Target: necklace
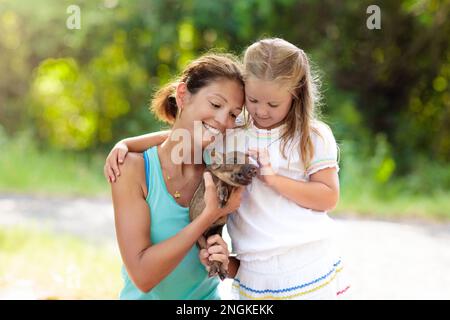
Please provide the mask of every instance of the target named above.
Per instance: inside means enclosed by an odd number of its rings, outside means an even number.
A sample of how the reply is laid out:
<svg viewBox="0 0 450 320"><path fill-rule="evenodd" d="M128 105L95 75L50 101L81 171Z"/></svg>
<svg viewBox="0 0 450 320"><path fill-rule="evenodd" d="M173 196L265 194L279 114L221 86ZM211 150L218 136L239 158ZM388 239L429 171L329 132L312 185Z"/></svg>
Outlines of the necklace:
<svg viewBox="0 0 450 320"><path fill-rule="evenodd" d="M173 198L179 199L181 197L181 193L177 190L176 190L173 195L175 197ZM167 177L168 182L171 178L168 174Z"/></svg>
<svg viewBox="0 0 450 320"><path fill-rule="evenodd" d="M167 190L174 198L178 200L182 195L182 191L185 193L189 193L190 188L187 186L192 185L193 180L194 182L195 180L195 175L193 172L189 172L188 174L183 177L182 175L179 177L174 177L174 176L170 174L170 172L165 171L164 174L166 178L167 184L166 183ZM169 188L169 182L172 186L171 190L175 189L175 191L174 192L170 192L168 186ZM187 192L186 190L187 187Z"/></svg>

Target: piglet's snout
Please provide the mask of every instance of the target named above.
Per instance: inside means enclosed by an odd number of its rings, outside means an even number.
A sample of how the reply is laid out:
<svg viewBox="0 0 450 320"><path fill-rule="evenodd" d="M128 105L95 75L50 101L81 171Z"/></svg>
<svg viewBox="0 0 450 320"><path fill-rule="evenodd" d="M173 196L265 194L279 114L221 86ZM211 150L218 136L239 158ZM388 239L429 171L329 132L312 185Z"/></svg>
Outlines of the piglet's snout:
<svg viewBox="0 0 450 320"><path fill-rule="evenodd" d="M242 170L242 174L246 179L250 179L254 177L258 174L258 169L255 165L249 164L247 164L243 166Z"/></svg>

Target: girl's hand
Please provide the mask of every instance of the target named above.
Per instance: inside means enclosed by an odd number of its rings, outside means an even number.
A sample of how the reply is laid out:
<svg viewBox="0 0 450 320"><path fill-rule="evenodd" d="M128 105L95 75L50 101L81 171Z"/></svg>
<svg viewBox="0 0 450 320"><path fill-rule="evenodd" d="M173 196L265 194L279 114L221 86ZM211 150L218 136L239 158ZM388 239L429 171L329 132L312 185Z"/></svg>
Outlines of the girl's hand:
<svg viewBox="0 0 450 320"><path fill-rule="evenodd" d="M228 270L229 261L229 257L230 253L229 254L228 246L221 236L216 234L217 235L210 236L207 240L207 249L202 249L199 253L199 257L201 262L209 273L210 265L211 261L216 261L221 262L225 270Z"/></svg>
<svg viewBox="0 0 450 320"><path fill-rule="evenodd" d="M119 165L123 163L128 152L129 151L127 145L123 141L119 141L113 148L106 159L104 167L104 174L106 178L110 183L115 181L120 174Z"/></svg>
<svg viewBox="0 0 450 320"><path fill-rule="evenodd" d="M270 156L267 149L249 149L248 152L249 156L256 160L258 163L260 167L260 172L258 176L259 179L265 183L269 185L270 185L271 179L272 177L276 175L276 174L271 165L270 160Z"/></svg>
<svg viewBox="0 0 450 320"><path fill-rule="evenodd" d="M216 220L226 215L235 211L239 208L243 191L243 187L239 187L233 190L229 198L225 207L219 209L219 204L216 187L214 183L210 172L205 172L204 174L205 188L205 192L204 199L206 206L205 211L215 216Z"/></svg>

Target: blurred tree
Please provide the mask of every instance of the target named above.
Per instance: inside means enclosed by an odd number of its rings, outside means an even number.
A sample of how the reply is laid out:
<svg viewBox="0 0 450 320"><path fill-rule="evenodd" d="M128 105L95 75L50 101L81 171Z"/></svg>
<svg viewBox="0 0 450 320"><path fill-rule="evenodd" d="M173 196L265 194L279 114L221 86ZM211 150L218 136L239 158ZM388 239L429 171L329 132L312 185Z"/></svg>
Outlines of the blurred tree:
<svg viewBox="0 0 450 320"><path fill-rule="evenodd" d="M324 75L326 102L325 116L337 131L341 139L354 139L367 149L379 144L376 136L381 133L393 155L392 162L386 160L381 178L409 171L417 154L424 154L437 160L448 161L450 157L449 94L449 46L450 22L448 18L450 0L419 0L381 1L381 30L369 30L366 26L368 0L359 1L233 0L207 1L200 0L136 1L103 0L99 2L42 0L38 3L25 0L0 1L0 26L3 31L0 37L0 71L3 75L0 80L0 123L9 134L27 127L32 128L43 143L59 148L82 150L108 146L121 137L159 129L161 125L152 118L146 106L154 89L168 80L192 58L212 47L240 53L252 42L264 36L278 36L292 42L308 52ZM66 29L67 8L71 3L81 7L81 30Z"/></svg>

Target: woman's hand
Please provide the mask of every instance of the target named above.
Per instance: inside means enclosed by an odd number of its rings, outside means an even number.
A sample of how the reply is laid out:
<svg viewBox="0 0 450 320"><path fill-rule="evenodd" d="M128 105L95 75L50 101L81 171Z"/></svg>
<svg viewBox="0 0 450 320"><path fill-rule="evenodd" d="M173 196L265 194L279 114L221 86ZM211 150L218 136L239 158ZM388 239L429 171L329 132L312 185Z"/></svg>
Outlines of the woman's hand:
<svg viewBox="0 0 450 320"><path fill-rule="evenodd" d="M226 215L235 211L239 208L243 191L243 187L239 187L233 190L229 198L225 207L219 209L219 204L216 187L214 183L210 172L204 172L205 192L204 199L206 206L204 211L215 216L216 220Z"/></svg>
<svg viewBox="0 0 450 320"><path fill-rule="evenodd" d="M258 176L259 179L265 183L265 184L270 185L271 181L271 177L272 179L276 174L271 165L270 158L270 156L267 149L249 149L248 152L249 156L256 160L258 163L260 167L260 172Z"/></svg>
<svg viewBox="0 0 450 320"><path fill-rule="evenodd" d="M221 262L224 269L228 271L229 262L229 258L230 252L229 254L228 246L221 236L216 234L217 235L210 236L207 240L207 249L202 249L199 253L199 257L201 262L205 267L208 272L209 272L211 262L216 261Z"/></svg>
<svg viewBox="0 0 450 320"><path fill-rule="evenodd" d="M104 174L109 183L115 182L118 176L120 176L119 164L123 163L128 152L128 147L123 141L119 141L113 148L106 159L104 167Z"/></svg>

